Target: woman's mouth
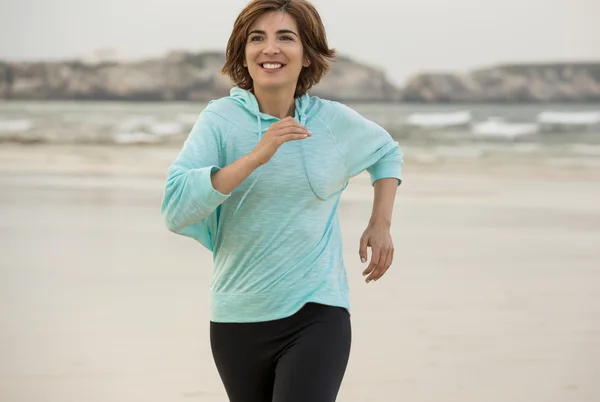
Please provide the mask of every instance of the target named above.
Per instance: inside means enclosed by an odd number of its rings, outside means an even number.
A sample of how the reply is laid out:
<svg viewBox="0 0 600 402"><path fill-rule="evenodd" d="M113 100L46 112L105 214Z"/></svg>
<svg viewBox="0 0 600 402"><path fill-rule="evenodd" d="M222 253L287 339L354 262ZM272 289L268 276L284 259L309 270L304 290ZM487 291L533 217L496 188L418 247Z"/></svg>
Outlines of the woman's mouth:
<svg viewBox="0 0 600 402"><path fill-rule="evenodd" d="M264 71L269 72L276 72L281 70L285 65L281 63L263 63L259 64Z"/></svg>

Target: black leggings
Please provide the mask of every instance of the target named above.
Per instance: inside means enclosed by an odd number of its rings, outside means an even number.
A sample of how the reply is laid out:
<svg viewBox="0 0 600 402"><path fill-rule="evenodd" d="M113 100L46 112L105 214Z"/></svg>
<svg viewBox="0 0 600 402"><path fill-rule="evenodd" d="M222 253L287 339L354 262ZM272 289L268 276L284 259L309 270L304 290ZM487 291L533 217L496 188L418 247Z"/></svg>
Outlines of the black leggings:
<svg viewBox="0 0 600 402"><path fill-rule="evenodd" d="M298 312L292 316L283 319L256 323L210 323L210 333L212 352L219 374L222 380L230 402L335 402L348 362L351 343L351 329L350 316L346 309L312 303L308 303Z"/></svg>

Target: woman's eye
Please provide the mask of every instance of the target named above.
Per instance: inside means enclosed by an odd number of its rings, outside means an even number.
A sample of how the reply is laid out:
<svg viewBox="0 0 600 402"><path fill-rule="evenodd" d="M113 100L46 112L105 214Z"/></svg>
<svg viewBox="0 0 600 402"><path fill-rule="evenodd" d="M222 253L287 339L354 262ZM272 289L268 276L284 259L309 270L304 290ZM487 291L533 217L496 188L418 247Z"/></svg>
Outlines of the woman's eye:
<svg viewBox="0 0 600 402"><path fill-rule="evenodd" d="M249 40L250 42L254 42L263 41L265 37L261 36L252 36L254 37L250 37ZM280 37L280 40L285 41L291 41L295 40L290 36L288 35L284 35Z"/></svg>

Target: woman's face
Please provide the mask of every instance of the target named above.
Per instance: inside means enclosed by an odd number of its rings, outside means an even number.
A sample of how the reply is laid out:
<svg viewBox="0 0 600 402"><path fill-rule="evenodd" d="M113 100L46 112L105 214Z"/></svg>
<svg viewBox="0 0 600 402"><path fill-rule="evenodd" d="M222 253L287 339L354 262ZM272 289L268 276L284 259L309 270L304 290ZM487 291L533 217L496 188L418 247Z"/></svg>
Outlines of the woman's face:
<svg viewBox="0 0 600 402"><path fill-rule="evenodd" d="M297 81L302 68L310 65L304 57L304 53L296 22L289 14L282 12L269 12L258 18L251 27L246 43L244 64L253 80L254 88L260 87L266 90L274 90L288 88L296 88Z"/></svg>

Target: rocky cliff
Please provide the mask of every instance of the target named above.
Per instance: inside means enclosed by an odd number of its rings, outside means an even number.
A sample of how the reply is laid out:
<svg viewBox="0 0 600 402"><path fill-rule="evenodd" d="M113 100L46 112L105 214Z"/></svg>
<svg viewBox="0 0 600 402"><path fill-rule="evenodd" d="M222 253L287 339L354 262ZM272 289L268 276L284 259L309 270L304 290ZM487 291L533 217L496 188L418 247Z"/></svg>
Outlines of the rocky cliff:
<svg viewBox="0 0 600 402"><path fill-rule="evenodd" d="M556 64L508 65L474 71L467 74L420 74L409 80L402 90L402 100L412 102L596 102L600 101L600 63L566 63Z"/></svg>
<svg viewBox="0 0 600 402"><path fill-rule="evenodd" d="M478 70L464 74L419 74L408 80L402 88L393 87L381 70L352 60L342 56L332 65L332 69L319 84L313 88L312 94L326 98L348 102L516 102L600 102L600 63L579 63L508 65ZM205 101L228 95L231 82L219 72L224 62L224 54L217 52L192 53L172 52L164 57L129 63L106 62L102 63L87 63L83 61L43 62L0 62L0 99L72 100L185 101Z"/></svg>
<svg viewBox="0 0 600 402"><path fill-rule="evenodd" d="M83 100L169 101L174 100L205 101L227 95L231 86L230 80L219 73L226 59L222 53L199 53L173 52L164 57L133 63L108 63L90 64L78 61L26 63L5 62L0 64L0 99ZM342 101L376 101L389 102L399 99L399 91L388 82L383 72L369 66L354 62L348 58L340 57L332 66L332 71L313 89L312 94Z"/></svg>

